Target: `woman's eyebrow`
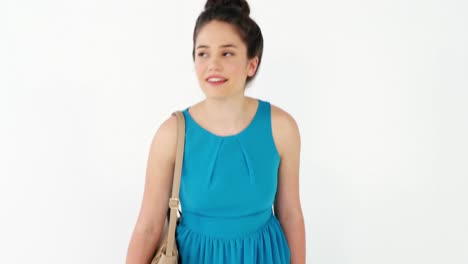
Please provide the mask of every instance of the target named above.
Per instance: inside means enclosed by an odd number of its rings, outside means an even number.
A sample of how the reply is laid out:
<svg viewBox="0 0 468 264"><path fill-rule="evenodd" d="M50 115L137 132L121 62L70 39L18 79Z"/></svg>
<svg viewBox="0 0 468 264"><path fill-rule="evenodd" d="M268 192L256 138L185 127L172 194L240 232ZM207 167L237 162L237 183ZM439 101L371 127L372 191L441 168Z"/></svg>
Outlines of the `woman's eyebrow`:
<svg viewBox="0 0 468 264"><path fill-rule="evenodd" d="M228 47L237 48L237 46L233 44L223 44L225 45L221 45L218 47L224 48ZM204 48L208 48L210 46L204 45L198 45L196 49Z"/></svg>

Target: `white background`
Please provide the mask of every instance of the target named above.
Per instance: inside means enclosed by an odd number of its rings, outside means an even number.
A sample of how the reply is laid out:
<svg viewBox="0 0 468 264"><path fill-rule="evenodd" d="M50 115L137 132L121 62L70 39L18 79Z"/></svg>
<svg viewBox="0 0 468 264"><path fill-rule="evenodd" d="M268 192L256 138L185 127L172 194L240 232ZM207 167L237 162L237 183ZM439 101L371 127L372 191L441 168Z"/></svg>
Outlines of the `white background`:
<svg viewBox="0 0 468 264"><path fill-rule="evenodd" d="M298 122L302 137L301 191L307 238L307 263L325 264L468 263L468 105L468 3L462 0L406 1L279 1L250 1L251 14L263 31L265 42L264 58L257 78L246 94L267 100L290 112ZM105 0L62 1L2 0L0 7L0 263L124 263L127 248L141 202L147 154L154 132L173 110L184 108L202 99L191 60L192 32L196 19L205 1L153 1Z"/></svg>

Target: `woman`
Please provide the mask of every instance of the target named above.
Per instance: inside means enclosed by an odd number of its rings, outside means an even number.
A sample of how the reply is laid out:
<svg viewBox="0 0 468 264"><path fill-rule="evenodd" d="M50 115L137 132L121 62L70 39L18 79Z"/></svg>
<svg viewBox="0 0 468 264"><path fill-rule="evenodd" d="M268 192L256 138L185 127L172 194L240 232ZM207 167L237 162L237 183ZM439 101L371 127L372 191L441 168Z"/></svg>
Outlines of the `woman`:
<svg viewBox="0 0 468 264"><path fill-rule="evenodd" d="M207 98L183 110L186 122L186 141L180 189L180 198L183 216L176 230L176 241L179 246L181 264L197 263L305 263L305 230L299 195L300 136L296 122L287 112L265 101L245 96L245 87L255 76L260 64L263 50L263 38L259 27L249 16L249 7L246 1L207 1L205 9L199 16L195 26L193 38L193 56L198 82ZM149 263L163 229L171 187L176 145L177 119L172 116L161 125L154 137L149 154L145 187L141 210L128 250L127 263Z"/></svg>

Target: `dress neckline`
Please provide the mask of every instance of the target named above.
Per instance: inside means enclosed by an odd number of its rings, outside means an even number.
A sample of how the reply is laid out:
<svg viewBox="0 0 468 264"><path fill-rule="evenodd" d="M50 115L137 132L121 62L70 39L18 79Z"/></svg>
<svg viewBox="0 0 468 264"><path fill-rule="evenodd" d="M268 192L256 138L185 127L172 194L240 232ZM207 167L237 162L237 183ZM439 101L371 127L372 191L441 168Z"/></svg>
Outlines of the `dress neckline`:
<svg viewBox="0 0 468 264"><path fill-rule="evenodd" d="M258 103L257 102L257 107L255 113L253 117L249 122L246 127L239 132L234 134L228 135L219 135L205 128L198 123L191 115L189 111L190 107L189 107L184 111L186 112L188 117L198 128L207 133L215 137L223 139L232 138L238 137L239 136L243 134L252 127L253 124L257 118L258 118L262 101L260 99L256 99Z"/></svg>

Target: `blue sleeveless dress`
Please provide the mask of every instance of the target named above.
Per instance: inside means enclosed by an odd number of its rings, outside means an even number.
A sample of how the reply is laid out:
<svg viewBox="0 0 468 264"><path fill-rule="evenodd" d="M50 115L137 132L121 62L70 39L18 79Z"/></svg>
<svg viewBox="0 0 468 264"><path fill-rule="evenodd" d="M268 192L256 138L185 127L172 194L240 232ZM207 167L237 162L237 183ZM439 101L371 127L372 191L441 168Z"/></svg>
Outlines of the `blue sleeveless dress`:
<svg viewBox="0 0 468 264"><path fill-rule="evenodd" d="M183 112L186 122L186 139L180 189L180 198L182 210L182 216L176 231L176 241L179 248L181 264L258 264L281 264L290 263L290 249L280 223L273 213L272 208L277 189L278 170L280 158L273 140L271 124L271 107L269 102L259 100L257 111L247 128L237 134L228 136L218 136L200 126L190 115L187 108Z"/></svg>

